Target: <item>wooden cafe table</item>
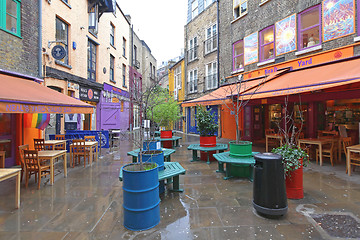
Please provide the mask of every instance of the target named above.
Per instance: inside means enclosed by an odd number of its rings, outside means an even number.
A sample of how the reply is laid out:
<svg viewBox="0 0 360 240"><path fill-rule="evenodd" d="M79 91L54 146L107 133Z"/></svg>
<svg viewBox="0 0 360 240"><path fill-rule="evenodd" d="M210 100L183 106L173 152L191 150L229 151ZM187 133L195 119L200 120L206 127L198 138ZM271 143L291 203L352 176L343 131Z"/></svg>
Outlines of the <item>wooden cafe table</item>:
<svg viewBox="0 0 360 240"><path fill-rule="evenodd" d="M19 208L20 206L20 175L21 169L19 168L1 168L0 171L0 182L10 178L12 177L16 177L16 182L15 199L15 204L16 208Z"/></svg>
<svg viewBox="0 0 360 240"><path fill-rule="evenodd" d="M38 154L39 159L44 160L50 159L50 185L53 185L54 181L54 160L62 156L64 160L63 159L64 173L64 177L67 177L67 160L66 155L67 151L65 150L41 150L43 151L39 151Z"/></svg>
<svg viewBox="0 0 360 240"><path fill-rule="evenodd" d="M94 159L93 158L94 151L96 150L96 157L95 161L99 160L98 159L98 142L96 141L85 141L85 147L90 149L90 165L91 165ZM70 147L70 159L72 159L73 149L73 147L76 145L71 144Z"/></svg>
<svg viewBox="0 0 360 240"><path fill-rule="evenodd" d="M266 152L268 152L268 143L269 139L279 139L280 141L280 146L282 146L282 143L283 135L279 134L267 134L266 137Z"/></svg>
<svg viewBox="0 0 360 240"><path fill-rule="evenodd" d="M55 146L59 145L63 145L65 147L61 150L66 150L66 140L45 140L44 144L45 146L45 148L46 150L48 146L49 150L55 150Z"/></svg>
<svg viewBox="0 0 360 240"><path fill-rule="evenodd" d="M322 166L323 160L322 152L322 148L324 144L330 143L334 141L340 141L340 143L338 149L340 157L341 157L341 139L339 138L327 137L323 137L325 138L309 138L299 139L298 142L299 149L301 144L313 145L317 145L319 148L319 156L320 166Z"/></svg>
<svg viewBox="0 0 360 240"><path fill-rule="evenodd" d="M354 146L350 146L346 147L347 151L346 158L346 167L348 175L351 176L351 172L350 157L351 152L358 153L360 153L360 145L352 145Z"/></svg>

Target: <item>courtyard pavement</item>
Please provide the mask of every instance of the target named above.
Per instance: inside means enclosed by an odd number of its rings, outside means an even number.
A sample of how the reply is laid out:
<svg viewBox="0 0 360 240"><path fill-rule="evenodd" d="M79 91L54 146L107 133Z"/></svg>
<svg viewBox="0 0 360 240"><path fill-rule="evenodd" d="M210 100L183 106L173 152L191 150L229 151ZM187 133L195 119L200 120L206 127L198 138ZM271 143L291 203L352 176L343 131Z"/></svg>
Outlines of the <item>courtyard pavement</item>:
<svg viewBox="0 0 360 240"><path fill-rule="evenodd" d="M346 175L344 162L333 167L326 161L322 167L311 162L304 172L304 200L288 200L288 213L281 218L269 219L257 214L252 207L253 185L249 180L238 178L223 180L224 174L216 173L217 163L213 162L209 165L204 162L190 162L193 153L187 149L188 144L199 143L199 137L180 133L175 134L182 137L181 145L171 157L171 161L178 161L186 170L186 174L180 176L180 186L185 191L181 193L166 191L161 196L161 219L160 224L149 230L137 232L129 231L123 226L122 185L118 178L120 167L132 160L125 154L135 148L128 140L121 140L118 150L111 152L103 150L101 158L91 166L85 168L81 165L74 168L68 168L68 177L64 179L61 167L61 162L56 165L57 172L54 185L50 186L45 178L43 180L39 191L32 176L27 190L23 181L21 188L21 209L14 209L14 195L15 181L11 179L0 183L0 239L38 239L172 239L293 239L360 239L360 226L358 219L360 212L360 170L354 172L351 177ZM253 146L253 151L265 152L262 144ZM218 142L229 142L225 139L218 139Z"/></svg>

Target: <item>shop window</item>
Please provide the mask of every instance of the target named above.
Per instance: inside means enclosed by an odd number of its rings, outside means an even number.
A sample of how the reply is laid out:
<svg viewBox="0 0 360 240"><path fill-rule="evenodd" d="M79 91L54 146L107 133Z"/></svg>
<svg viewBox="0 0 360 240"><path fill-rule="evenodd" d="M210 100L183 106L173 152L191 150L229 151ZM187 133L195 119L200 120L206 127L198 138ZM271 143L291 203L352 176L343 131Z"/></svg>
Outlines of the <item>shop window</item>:
<svg viewBox="0 0 360 240"><path fill-rule="evenodd" d="M94 42L89 40L88 39L88 43L87 66L87 79L92 81L96 81L96 46Z"/></svg>
<svg viewBox="0 0 360 240"><path fill-rule="evenodd" d="M69 51L68 50L68 29L69 27L67 23L58 18L56 18L56 36L55 36L57 43L58 44L62 45L65 49L67 54L66 55L63 59L59 60L61 62L68 65L69 63L68 58L69 60L68 55Z"/></svg>
<svg viewBox="0 0 360 240"><path fill-rule="evenodd" d="M241 40L237 42L233 45L233 71L242 70L243 70L244 62L244 42L245 41Z"/></svg>
<svg viewBox="0 0 360 240"><path fill-rule="evenodd" d="M260 31L260 61L266 61L272 59L274 59L274 26L272 26Z"/></svg>
<svg viewBox="0 0 360 240"><path fill-rule="evenodd" d="M110 81L115 82L114 71L114 67L115 57L112 55L110 55Z"/></svg>
<svg viewBox="0 0 360 240"><path fill-rule="evenodd" d="M298 18L299 39L298 40L299 44L299 48L300 50L308 48L322 44L321 43L321 12L320 4L316 6L299 13Z"/></svg>
<svg viewBox="0 0 360 240"><path fill-rule="evenodd" d="M21 35L21 1L17 0L0 0L0 29L20 37Z"/></svg>
<svg viewBox="0 0 360 240"><path fill-rule="evenodd" d="M233 13L234 19L238 18L247 14L248 7L247 6L247 0L233 0Z"/></svg>

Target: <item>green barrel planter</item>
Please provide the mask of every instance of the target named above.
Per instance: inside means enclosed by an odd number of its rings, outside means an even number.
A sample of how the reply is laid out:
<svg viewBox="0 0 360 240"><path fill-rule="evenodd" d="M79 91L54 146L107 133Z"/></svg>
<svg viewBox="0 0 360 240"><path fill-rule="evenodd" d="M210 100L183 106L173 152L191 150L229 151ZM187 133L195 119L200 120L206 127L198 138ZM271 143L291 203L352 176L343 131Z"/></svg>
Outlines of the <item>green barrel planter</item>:
<svg viewBox="0 0 360 240"><path fill-rule="evenodd" d="M239 157L243 157L252 156L252 142L248 141L240 141L239 145L238 143L237 145L235 141L231 141L230 143L229 141L230 151L230 155L232 156Z"/></svg>

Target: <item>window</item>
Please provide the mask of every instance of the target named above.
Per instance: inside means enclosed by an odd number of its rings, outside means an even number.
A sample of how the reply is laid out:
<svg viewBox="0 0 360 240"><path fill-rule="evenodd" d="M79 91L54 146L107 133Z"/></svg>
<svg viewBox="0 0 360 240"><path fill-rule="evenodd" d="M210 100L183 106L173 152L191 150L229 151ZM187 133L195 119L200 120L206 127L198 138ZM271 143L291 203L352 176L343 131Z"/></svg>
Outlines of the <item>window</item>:
<svg viewBox="0 0 360 240"><path fill-rule="evenodd" d="M66 55L63 59L59 60L60 61L67 65L69 64L68 59L68 52L69 54L68 47L68 24L65 23L65 22L58 18L56 18L56 35L55 37L56 41L61 41L61 42L56 43L62 45L65 49L67 54Z"/></svg>
<svg viewBox="0 0 360 240"><path fill-rule="evenodd" d="M115 46L115 41L114 43L115 39L115 28L113 24L110 24L110 44L113 46Z"/></svg>
<svg viewBox="0 0 360 240"><path fill-rule="evenodd" d="M260 0L260 4L262 4L269 1L270 0Z"/></svg>
<svg viewBox="0 0 360 240"><path fill-rule="evenodd" d="M237 42L233 45L233 71L240 70L242 70L244 65L244 42L245 41L241 40Z"/></svg>
<svg viewBox="0 0 360 240"><path fill-rule="evenodd" d="M96 4L95 6L89 9L89 26L88 28L89 32L95 35L97 35L98 31L98 5Z"/></svg>
<svg viewBox="0 0 360 240"><path fill-rule="evenodd" d="M212 0L204 0L204 8L207 8L212 2Z"/></svg>
<svg viewBox="0 0 360 240"><path fill-rule="evenodd" d="M152 68L153 70L152 66L152 63L150 61L150 77L151 79L153 75Z"/></svg>
<svg viewBox="0 0 360 240"><path fill-rule="evenodd" d="M198 14L198 0L193 0L192 4L191 5L192 15L192 19L196 17Z"/></svg>
<svg viewBox="0 0 360 240"><path fill-rule="evenodd" d="M123 38L123 56L126 57L126 40L127 39Z"/></svg>
<svg viewBox="0 0 360 240"><path fill-rule="evenodd" d="M266 61L272 59L274 59L274 26L270 26L272 27L265 28L264 30L260 31L260 62L262 61Z"/></svg>
<svg viewBox="0 0 360 240"><path fill-rule="evenodd" d="M298 23L299 35L298 33L299 38L298 43L299 41L299 48L300 50L311 47L322 44L321 43L321 27L320 25L321 21L320 16L321 18L321 10L320 5L316 5L318 6L313 7L302 12L298 15Z"/></svg>
<svg viewBox="0 0 360 240"><path fill-rule="evenodd" d="M195 60L197 57L197 37L195 37L189 41L188 59L189 62Z"/></svg>
<svg viewBox="0 0 360 240"><path fill-rule="evenodd" d="M193 93L197 92L197 84L198 82L197 71L196 69L189 72L189 90L188 88L189 93Z"/></svg>
<svg viewBox="0 0 360 240"><path fill-rule="evenodd" d="M156 68L155 70L155 65L153 65L153 70L154 78L155 80Z"/></svg>
<svg viewBox="0 0 360 240"><path fill-rule="evenodd" d="M88 80L95 81L96 81L96 47L95 43L89 40L88 39L88 44L87 61L87 76Z"/></svg>
<svg viewBox="0 0 360 240"><path fill-rule="evenodd" d="M0 29L4 30L13 34L20 37L21 35L21 1L17 0L0 0Z"/></svg>
<svg viewBox="0 0 360 240"><path fill-rule="evenodd" d="M122 74L123 84L122 82L123 87L126 87L126 66L124 63L122 66Z"/></svg>
<svg viewBox="0 0 360 240"><path fill-rule="evenodd" d="M206 29L206 33L205 48L205 54L207 54L217 49L217 26L216 24Z"/></svg>
<svg viewBox="0 0 360 240"><path fill-rule="evenodd" d="M110 81L115 82L114 73L114 67L115 57L112 55L110 55Z"/></svg>
<svg viewBox="0 0 360 240"><path fill-rule="evenodd" d="M206 69L206 74L205 79L206 89L208 90L212 89L217 88L217 66L216 62L211 62L213 63L206 64L205 71Z"/></svg>
<svg viewBox="0 0 360 240"><path fill-rule="evenodd" d="M235 19L244 15L247 13L247 0L233 0L233 15Z"/></svg>
<svg viewBox="0 0 360 240"><path fill-rule="evenodd" d="M175 88L181 89L182 85L181 78L181 66L177 66L179 67L175 68L174 72L174 76Z"/></svg>

